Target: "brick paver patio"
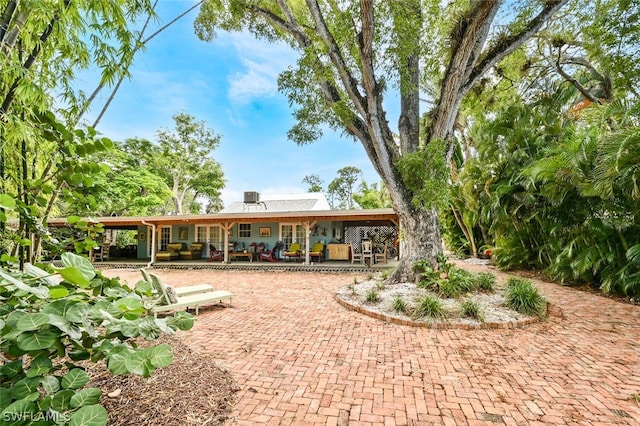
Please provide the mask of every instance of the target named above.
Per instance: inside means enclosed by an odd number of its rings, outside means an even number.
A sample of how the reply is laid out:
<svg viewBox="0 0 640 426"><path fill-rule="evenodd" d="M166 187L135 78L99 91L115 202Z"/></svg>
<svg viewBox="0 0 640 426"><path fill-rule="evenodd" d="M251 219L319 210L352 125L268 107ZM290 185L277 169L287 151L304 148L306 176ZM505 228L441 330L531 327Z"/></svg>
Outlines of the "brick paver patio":
<svg viewBox="0 0 640 426"><path fill-rule="evenodd" d="M435 330L390 324L345 309L334 300L335 289L353 282L353 274L274 272L155 270L164 280L177 286L207 282L234 293L233 308L202 308L194 329L181 335L184 342L204 355L213 357L234 375L242 389L230 424L409 425L639 425L640 419L640 307L547 283L535 282L548 299L563 311L545 322L513 330ZM131 270L110 270L105 273L131 281L139 280L139 273Z"/></svg>

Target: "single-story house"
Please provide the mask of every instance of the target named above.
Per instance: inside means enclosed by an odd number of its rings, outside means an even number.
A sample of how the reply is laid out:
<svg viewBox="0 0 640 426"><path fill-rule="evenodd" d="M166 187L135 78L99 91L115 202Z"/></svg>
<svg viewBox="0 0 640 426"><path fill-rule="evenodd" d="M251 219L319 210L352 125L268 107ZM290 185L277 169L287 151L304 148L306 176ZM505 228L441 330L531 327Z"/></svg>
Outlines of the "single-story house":
<svg viewBox="0 0 640 426"><path fill-rule="evenodd" d="M294 242L300 244L305 255L304 262L310 263L309 250L317 241L325 246L325 258L331 260L350 260L350 245L359 246L362 239L370 239L380 244L396 245L398 233L398 216L392 209L331 210L322 192L283 196L260 200L259 193L245 192L243 202L234 203L216 214L115 217L97 217L84 219L93 223L101 223L106 231L118 229L136 230L137 234L137 246L134 254L136 259L149 259L155 264L157 253L172 243L183 243L186 248L193 242L205 243L201 256L203 260L209 258L209 246L224 250L225 262L229 261L228 254L230 250L248 249L251 243L264 244L266 249L271 249L280 241L285 252ZM69 226L63 217L48 220L48 227L60 227Z"/></svg>

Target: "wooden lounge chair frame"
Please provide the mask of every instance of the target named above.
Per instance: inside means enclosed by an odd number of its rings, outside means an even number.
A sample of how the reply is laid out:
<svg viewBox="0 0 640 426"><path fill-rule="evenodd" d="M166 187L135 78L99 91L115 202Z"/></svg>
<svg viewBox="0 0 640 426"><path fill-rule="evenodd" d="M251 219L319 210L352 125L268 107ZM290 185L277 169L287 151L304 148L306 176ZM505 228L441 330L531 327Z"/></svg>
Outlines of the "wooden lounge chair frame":
<svg viewBox="0 0 640 426"><path fill-rule="evenodd" d="M175 310L181 308L195 308L196 317L199 313L199 307L204 304L224 302L224 300L228 300L228 305L232 307L232 293L224 290L208 290L204 292L193 293L187 294L183 292L182 295L178 295L176 303L171 303L167 294L165 286L157 275L147 272L152 284L160 296L160 302L165 304L154 305L151 309L155 316L160 312ZM192 286L191 290L194 291L196 286Z"/></svg>
<svg viewBox="0 0 640 426"><path fill-rule="evenodd" d="M199 284L195 285L180 287L174 287L175 292L178 297L186 296L194 294L204 293L214 291L214 288L209 284ZM154 288L158 293L161 296L160 288L156 288L156 287L149 273L144 269L139 269L143 277L144 281L151 283ZM164 288L166 294L166 285L160 281L160 286Z"/></svg>

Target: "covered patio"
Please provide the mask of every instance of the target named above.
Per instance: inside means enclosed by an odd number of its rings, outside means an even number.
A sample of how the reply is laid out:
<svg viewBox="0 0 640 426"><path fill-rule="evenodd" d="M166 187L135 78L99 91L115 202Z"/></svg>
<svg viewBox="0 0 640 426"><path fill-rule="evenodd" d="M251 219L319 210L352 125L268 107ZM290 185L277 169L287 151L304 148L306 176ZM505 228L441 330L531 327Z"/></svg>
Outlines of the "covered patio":
<svg viewBox="0 0 640 426"><path fill-rule="evenodd" d="M170 268L213 269L238 267L244 269L286 268L290 270L298 270L302 267L321 266L326 269L349 270L390 267L399 254L398 239L399 228L397 214L391 209L370 209L366 210L280 211L276 212L264 211L221 213L203 215L112 217L83 218L88 224L102 224L106 235L112 235L111 230L136 230L136 244L126 252L136 254L127 258L114 256L100 262L117 268L121 264L128 265L132 263ZM380 252L376 262L352 263L353 253L358 251L365 240L373 242ZM158 257L158 253L176 244L187 251L194 243L201 247L201 253L188 259L180 257ZM251 258L241 255L257 245L262 245L266 250L281 247L271 262L259 262L260 257ZM284 254L294 243L301 248L295 262L285 262ZM72 228L65 218L57 218L47 221L50 228ZM323 247L321 255L312 258L310 253L313 246L319 244ZM217 262L210 262L212 250L220 251L222 255ZM115 247L116 242L105 237L102 246L109 245Z"/></svg>

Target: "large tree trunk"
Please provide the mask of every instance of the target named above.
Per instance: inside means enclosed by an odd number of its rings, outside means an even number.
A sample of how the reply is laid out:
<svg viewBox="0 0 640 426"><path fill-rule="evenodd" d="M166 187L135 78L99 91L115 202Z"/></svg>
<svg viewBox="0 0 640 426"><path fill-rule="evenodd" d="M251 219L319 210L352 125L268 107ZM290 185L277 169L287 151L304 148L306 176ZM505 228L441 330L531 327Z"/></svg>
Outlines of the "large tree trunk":
<svg viewBox="0 0 640 426"><path fill-rule="evenodd" d="M404 236L400 240L400 252L402 255L399 259L399 263L390 280L394 282L414 282L416 274L413 269L413 264L418 261L427 259L435 262L436 256L442 252L442 246L438 215L436 209L422 210L411 210L407 211L396 209L400 219L400 225Z"/></svg>

